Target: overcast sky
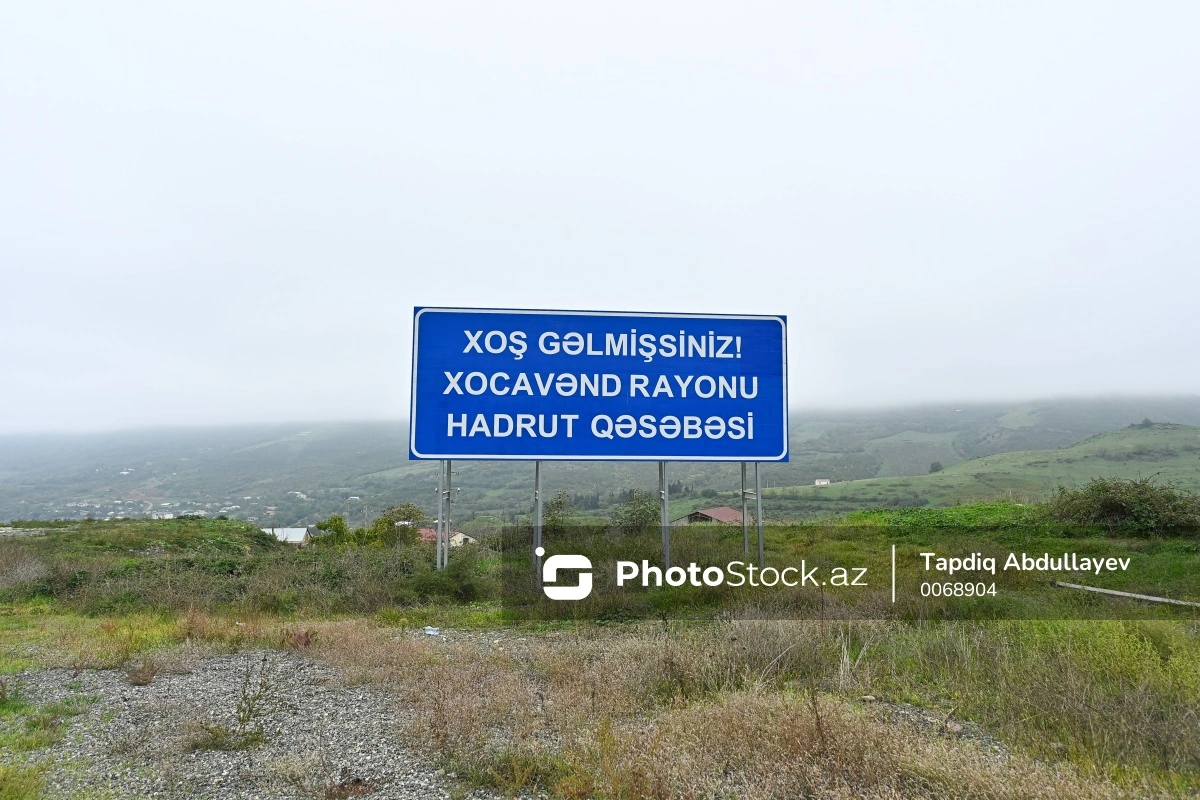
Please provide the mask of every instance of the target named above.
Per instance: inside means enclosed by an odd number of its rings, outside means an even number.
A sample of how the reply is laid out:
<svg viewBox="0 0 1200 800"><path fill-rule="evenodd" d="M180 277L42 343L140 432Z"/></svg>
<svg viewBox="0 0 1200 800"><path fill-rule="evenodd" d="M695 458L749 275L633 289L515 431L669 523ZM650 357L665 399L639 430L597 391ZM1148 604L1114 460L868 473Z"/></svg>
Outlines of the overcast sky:
<svg viewBox="0 0 1200 800"><path fill-rule="evenodd" d="M1115 393L1200 393L1200 5L1193 3L560 3L5 3L0 21L0 433L155 425L401 417L406 413L413 305L764 313L788 315L793 405L834 407Z"/></svg>

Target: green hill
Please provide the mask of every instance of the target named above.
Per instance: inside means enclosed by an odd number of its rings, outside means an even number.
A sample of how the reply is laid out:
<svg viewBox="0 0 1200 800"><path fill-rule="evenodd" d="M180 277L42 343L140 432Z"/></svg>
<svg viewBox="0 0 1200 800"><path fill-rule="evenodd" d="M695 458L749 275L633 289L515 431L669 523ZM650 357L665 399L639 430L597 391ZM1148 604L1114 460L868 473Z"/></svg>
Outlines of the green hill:
<svg viewBox="0 0 1200 800"><path fill-rule="evenodd" d="M0 519L63 519L143 517L153 514L224 515L265 525L306 524L339 513L355 525L371 521L387 506L412 501L431 514L436 513L436 464L408 460L406 426L399 422L263 425L225 428L129 431L105 434L0 437ZM1161 423L1200 425L1200 398L1110 398L846 411L794 411L791 416L791 462L762 467L768 514L804 517L861 508L875 502L895 505L949 502L1012 492L1044 492L1058 481L1089 477L1085 464L1061 478L1046 470L968 480L976 472L992 473L998 455L1059 448L1148 418ZM533 467L529 462L455 462L455 525L483 515L510 522L531 506ZM629 489L656 487L656 465L632 462L554 462L544 472L548 492L570 491L577 507L593 515L607 514ZM674 515L705 506L737 503L738 465L675 462L670 465ZM1099 467L1158 469L1146 459L1120 462L1098 458ZM820 477L836 482L818 495L804 489ZM925 479L931 463L937 461L948 467L938 480Z"/></svg>
<svg viewBox="0 0 1200 800"><path fill-rule="evenodd" d="M805 518L879 507L946 506L1002 498L1020 502L1039 502L1060 486L1076 487L1095 477L1137 478L1151 477L1192 489L1200 488L1200 427L1158 423L1149 427L1133 426L1089 437L1081 442L1059 449L999 453L961 461L936 473L919 476L845 481L822 487L785 487L764 491L767 508L773 517Z"/></svg>

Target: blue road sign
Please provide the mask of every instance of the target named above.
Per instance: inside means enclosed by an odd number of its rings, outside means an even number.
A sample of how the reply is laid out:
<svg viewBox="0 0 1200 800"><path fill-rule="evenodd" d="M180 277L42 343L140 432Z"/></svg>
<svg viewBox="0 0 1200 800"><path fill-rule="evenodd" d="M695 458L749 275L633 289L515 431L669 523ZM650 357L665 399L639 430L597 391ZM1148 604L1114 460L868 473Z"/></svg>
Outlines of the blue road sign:
<svg viewBox="0 0 1200 800"><path fill-rule="evenodd" d="M788 460L786 322L783 316L719 315L435 308L416 308L414 322L409 454L415 459L782 461Z"/></svg>

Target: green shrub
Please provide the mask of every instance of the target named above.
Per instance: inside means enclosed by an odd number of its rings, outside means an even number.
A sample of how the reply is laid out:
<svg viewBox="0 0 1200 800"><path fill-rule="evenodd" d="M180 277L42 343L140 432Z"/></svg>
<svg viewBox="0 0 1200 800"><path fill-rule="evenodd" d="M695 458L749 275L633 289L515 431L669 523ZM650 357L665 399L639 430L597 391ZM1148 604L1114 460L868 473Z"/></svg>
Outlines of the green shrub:
<svg viewBox="0 0 1200 800"><path fill-rule="evenodd" d="M78 546L59 555L47 546L43 552L29 551L45 563L41 579L6 586L0 581L0 602L32 601L39 598L52 599L64 607L90 614L116 614L141 610L176 612L190 608L212 611L236 609L279 614L372 613L382 608L410 605L431 598L469 602L499 595L497 567L483 560L474 548L456 548L447 570L434 572L432 546L400 544L394 546L279 548L267 553L250 550L235 554L207 549L176 551L175 547L151 556L134 555L118 557L106 550L80 554ZM0 542L1 557L14 547Z"/></svg>
<svg viewBox="0 0 1200 800"><path fill-rule="evenodd" d="M1049 514L1062 521L1087 525L1097 525L1135 535L1176 535L1200 532L1200 500L1192 493L1170 484L1157 484L1150 478L1130 480L1114 478L1095 478L1078 490L1059 487L1057 495L1049 504Z"/></svg>
<svg viewBox="0 0 1200 800"><path fill-rule="evenodd" d="M347 523L342 515L333 515L325 520L318 522L316 526L319 529L331 534L335 534L345 536L348 531Z"/></svg>
<svg viewBox="0 0 1200 800"><path fill-rule="evenodd" d="M655 495L647 491L635 488L630 494L629 498L613 512L611 519L613 525L624 530L645 532L655 527L660 521L660 502Z"/></svg>

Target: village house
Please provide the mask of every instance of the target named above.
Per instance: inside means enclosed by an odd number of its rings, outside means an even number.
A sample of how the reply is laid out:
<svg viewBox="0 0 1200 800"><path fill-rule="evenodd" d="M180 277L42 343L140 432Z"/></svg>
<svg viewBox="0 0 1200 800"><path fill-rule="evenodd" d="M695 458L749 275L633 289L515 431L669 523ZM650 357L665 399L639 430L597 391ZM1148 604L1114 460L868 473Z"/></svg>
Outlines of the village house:
<svg viewBox="0 0 1200 800"><path fill-rule="evenodd" d="M742 523L742 515L740 511L727 507L717 507L694 511L687 515L671 521L672 526L705 523L738 524Z"/></svg>
<svg viewBox="0 0 1200 800"><path fill-rule="evenodd" d="M326 534L326 532L313 526L305 527L279 527L261 528L262 531L274 535L279 541L301 547L305 545L315 538Z"/></svg>
<svg viewBox="0 0 1200 800"><path fill-rule="evenodd" d="M451 531L450 536L450 543L451 547L459 547L465 544L473 544L477 542L475 538L463 533ZM437 539L437 533L436 529L428 528L419 529L418 541L426 543L435 543Z"/></svg>

